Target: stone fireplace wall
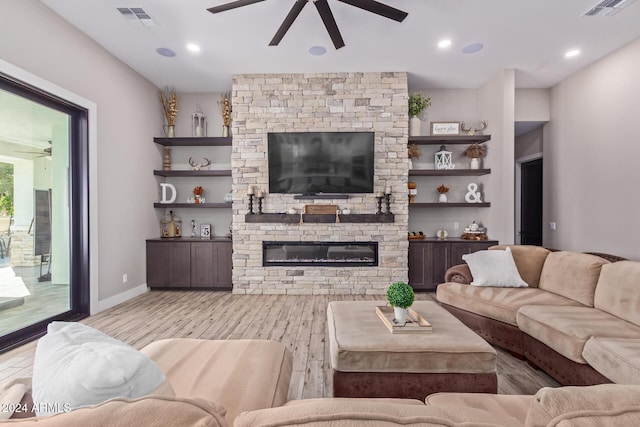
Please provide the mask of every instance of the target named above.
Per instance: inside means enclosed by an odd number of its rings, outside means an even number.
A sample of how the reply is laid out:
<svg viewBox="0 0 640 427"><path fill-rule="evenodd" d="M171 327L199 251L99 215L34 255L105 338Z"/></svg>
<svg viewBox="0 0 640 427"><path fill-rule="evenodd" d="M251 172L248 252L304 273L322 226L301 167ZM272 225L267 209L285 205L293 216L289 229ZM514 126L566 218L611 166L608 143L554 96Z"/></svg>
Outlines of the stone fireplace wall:
<svg viewBox="0 0 640 427"><path fill-rule="evenodd" d="M408 243L407 239L408 209L407 181L409 162L407 155L408 119L407 106L407 75L403 72L376 72L368 73L280 74L235 75L233 81L232 96L233 118L232 128L233 212L233 292L238 294L383 294L391 281L407 281ZM349 208L355 214L372 214L376 212L376 194L351 194L347 200L295 200L293 195L268 194L267 132L375 131L375 169L374 192L383 192L387 186L393 190L391 210L395 215L394 223L310 223L294 224L245 222L248 205L248 185L265 192L264 213L282 213L293 207L299 212L308 204L331 204ZM379 241L379 265L375 267L262 267L262 241Z"/></svg>

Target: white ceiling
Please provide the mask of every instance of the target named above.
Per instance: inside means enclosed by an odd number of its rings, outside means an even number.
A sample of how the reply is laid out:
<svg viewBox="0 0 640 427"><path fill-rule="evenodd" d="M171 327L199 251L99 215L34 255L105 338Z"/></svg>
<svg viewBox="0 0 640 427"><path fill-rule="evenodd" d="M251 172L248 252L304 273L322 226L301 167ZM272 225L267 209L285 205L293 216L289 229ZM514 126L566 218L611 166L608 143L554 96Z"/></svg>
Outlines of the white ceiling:
<svg viewBox="0 0 640 427"><path fill-rule="evenodd" d="M232 0L147 0L143 2L120 0L40 0L45 4L159 87L170 85L183 92L224 92L231 88L231 74L242 73L331 72L365 71L408 71L410 89L449 88L478 88L500 69L511 68L516 69L516 86L529 88L550 87L569 75L640 36L640 1L631 4L612 17L580 17L598 0L379 0L383 3L410 13L403 23L399 23L334 0L329 3L346 44L344 48L335 50L313 4L305 7L278 47L267 46L295 0L269 0L213 15L206 9ZM143 7L158 25L150 27L130 25L115 7ZM475 42L484 43L484 49L474 54L462 54L462 47ZM314 45L326 46L327 54L318 57L311 56L307 50ZM439 50L435 44L444 37L452 39L453 45L446 51ZM173 58L166 58L156 54L156 48L170 48L178 54ZM202 49L198 54L187 52L186 43L198 43ZM566 59L563 53L576 47L582 51L578 57Z"/></svg>

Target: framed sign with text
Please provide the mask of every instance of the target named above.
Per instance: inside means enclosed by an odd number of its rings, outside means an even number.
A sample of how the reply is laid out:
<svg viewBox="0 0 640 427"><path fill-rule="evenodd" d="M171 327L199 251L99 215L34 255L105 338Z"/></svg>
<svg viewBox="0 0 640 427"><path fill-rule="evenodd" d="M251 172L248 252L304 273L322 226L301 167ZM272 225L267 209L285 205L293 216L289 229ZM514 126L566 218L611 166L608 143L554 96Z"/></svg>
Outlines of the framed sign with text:
<svg viewBox="0 0 640 427"><path fill-rule="evenodd" d="M203 239L211 239L211 224L201 224L200 227L200 238Z"/></svg>
<svg viewBox="0 0 640 427"><path fill-rule="evenodd" d="M458 135L460 132L460 122L431 122L431 135Z"/></svg>

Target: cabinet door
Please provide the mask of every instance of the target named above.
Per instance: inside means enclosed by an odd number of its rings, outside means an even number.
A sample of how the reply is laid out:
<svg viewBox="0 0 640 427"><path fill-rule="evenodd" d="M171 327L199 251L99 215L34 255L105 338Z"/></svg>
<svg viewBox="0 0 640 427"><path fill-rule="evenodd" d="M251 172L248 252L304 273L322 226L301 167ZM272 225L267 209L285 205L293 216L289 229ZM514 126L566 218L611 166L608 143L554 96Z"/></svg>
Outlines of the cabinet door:
<svg viewBox="0 0 640 427"><path fill-rule="evenodd" d="M147 268L147 285L150 287L190 287L190 243L168 241L164 242L154 241L148 241L146 246L147 248L146 260Z"/></svg>
<svg viewBox="0 0 640 427"><path fill-rule="evenodd" d="M169 257L170 281L168 285L170 287L190 287L191 283L190 243L186 242L169 242L165 243L169 246Z"/></svg>
<svg viewBox="0 0 640 427"><path fill-rule="evenodd" d="M429 287L431 290L435 290L439 284L444 282L444 276L448 268L450 256L450 244L447 242L437 242L432 244L431 256L433 265L429 279Z"/></svg>
<svg viewBox="0 0 640 427"><path fill-rule="evenodd" d="M191 287L214 287L215 278L214 247L212 242L191 242Z"/></svg>
<svg viewBox="0 0 640 427"><path fill-rule="evenodd" d="M215 274L213 286L216 288L221 288L228 289L232 288L232 241L220 241L214 243L213 247L214 249L214 256L213 260L215 268Z"/></svg>
<svg viewBox="0 0 640 427"><path fill-rule="evenodd" d="M169 262L169 248L168 244L164 242L148 241L146 244L146 267L147 285L150 287L162 287L169 286L170 277Z"/></svg>
<svg viewBox="0 0 640 427"><path fill-rule="evenodd" d="M409 241L408 260L408 277L409 283L413 288L415 290L427 290L427 275L425 272L432 270L432 258L428 254L429 250L427 247L431 244L423 242Z"/></svg>

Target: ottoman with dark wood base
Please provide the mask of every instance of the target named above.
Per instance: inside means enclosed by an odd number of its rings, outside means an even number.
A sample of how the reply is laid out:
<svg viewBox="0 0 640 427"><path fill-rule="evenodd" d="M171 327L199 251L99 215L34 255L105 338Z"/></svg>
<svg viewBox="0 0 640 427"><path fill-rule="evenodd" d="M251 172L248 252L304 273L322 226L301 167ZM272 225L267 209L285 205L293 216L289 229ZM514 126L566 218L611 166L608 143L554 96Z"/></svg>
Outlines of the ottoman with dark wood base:
<svg viewBox="0 0 640 427"><path fill-rule="evenodd" d="M496 352L489 344L435 302L417 301L411 306L433 325L432 333L391 334L374 310L377 305L385 305L384 301L331 301L327 310L334 397L388 397L422 399L433 392L468 392L497 393Z"/></svg>

